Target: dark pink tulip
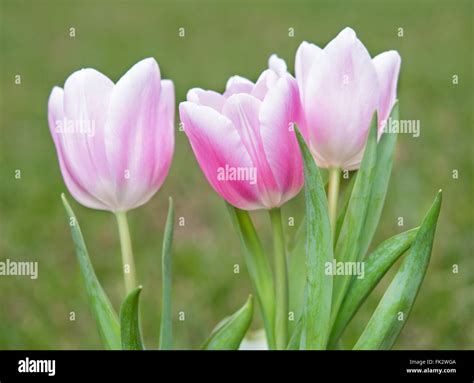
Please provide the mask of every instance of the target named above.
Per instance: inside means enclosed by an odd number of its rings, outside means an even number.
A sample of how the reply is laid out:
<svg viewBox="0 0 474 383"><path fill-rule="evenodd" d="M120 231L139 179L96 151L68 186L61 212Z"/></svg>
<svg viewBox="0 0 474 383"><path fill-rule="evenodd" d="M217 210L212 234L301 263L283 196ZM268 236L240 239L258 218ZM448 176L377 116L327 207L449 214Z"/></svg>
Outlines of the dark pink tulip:
<svg viewBox="0 0 474 383"><path fill-rule="evenodd" d="M169 80L161 80L160 71L157 63L152 57L136 63L115 85L108 77L93 69L83 69L73 73L65 82L64 89L55 86L50 96L48 106L48 117L51 133L56 147L62 174L67 187L76 200L87 207L116 212L130 210L147 202L157 191L164 181L170 166L174 148L174 124L175 100L173 83Z"/></svg>
<svg viewBox="0 0 474 383"><path fill-rule="evenodd" d="M303 183L302 163L292 123L298 121L299 99L296 81L287 71L285 62L274 55L269 59L269 68L262 73L255 84L247 79L237 76L232 77L228 80L225 92L221 95L217 92L191 88L187 95L187 101L180 104L180 117L196 157L207 179L216 192L232 205L245 210L269 209L281 206L299 192Z"/></svg>

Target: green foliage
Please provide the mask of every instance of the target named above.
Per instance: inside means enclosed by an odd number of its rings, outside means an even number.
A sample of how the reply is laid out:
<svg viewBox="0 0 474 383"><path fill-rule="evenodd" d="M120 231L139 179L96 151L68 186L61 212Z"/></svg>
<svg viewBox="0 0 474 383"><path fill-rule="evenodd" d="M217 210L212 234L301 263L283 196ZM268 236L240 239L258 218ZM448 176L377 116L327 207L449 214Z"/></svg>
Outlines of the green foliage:
<svg viewBox="0 0 474 383"><path fill-rule="evenodd" d="M253 300L251 295L247 301L242 308L241 308L231 316L224 319L216 326L209 337L201 348L208 350L236 350L238 349L250 326L253 314Z"/></svg>
<svg viewBox="0 0 474 383"><path fill-rule="evenodd" d="M104 347L108 349L120 349L120 326L115 312L94 271L82 233L79 224L75 215L64 194L62 194L61 198L66 211L80 269L83 279L90 307L103 343Z"/></svg>

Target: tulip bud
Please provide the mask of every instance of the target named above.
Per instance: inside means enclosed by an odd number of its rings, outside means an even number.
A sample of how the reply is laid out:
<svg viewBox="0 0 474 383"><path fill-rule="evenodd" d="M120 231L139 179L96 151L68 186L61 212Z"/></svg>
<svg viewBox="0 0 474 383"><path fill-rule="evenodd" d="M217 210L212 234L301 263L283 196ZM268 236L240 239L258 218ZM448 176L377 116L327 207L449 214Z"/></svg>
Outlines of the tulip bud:
<svg viewBox="0 0 474 383"><path fill-rule="evenodd" d="M50 130L56 147L61 170L66 186L76 200L87 207L117 212L130 210L147 202L157 191L164 181L170 166L174 148L174 122L175 100L173 83L169 80L161 80L160 71L157 63L152 57L136 63L115 85L108 77L93 69L83 69L73 73L66 81L64 89L57 87L53 89L48 102L48 118Z"/></svg>
<svg viewBox="0 0 474 383"><path fill-rule="evenodd" d="M293 123L297 121L299 110L299 96L295 79L287 73L285 61L274 55L269 59L269 68L262 73L255 84L247 79L237 76L232 77L228 80L225 92L221 94L196 88L189 91L187 95L187 101L180 104L180 116L198 162L207 179L216 192L232 205L245 210L269 209L281 206L299 192L303 184L303 174L301 158L293 129Z"/></svg>
<svg viewBox="0 0 474 383"><path fill-rule="evenodd" d="M351 28L346 28L323 49L304 41L296 52L295 73L300 95L303 112L302 121L305 137L318 166L326 168L335 167L350 170L357 169L360 165L371 120L374 112L378 111L379 139L386 120L396 99L396 91L401 59L396 51L385 52L371 59L369 53Z"/></svg>

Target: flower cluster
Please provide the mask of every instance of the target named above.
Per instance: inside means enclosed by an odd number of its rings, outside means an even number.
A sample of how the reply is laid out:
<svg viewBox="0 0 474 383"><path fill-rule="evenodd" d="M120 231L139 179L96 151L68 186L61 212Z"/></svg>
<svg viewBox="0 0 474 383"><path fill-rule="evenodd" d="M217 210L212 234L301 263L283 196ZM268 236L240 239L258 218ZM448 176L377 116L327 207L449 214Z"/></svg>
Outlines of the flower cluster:
<svg viewBox="0 0 474 383"><path fill-rule="evenodd" d="M389 238L371 253L367 253L380 217L391 171L396 135L385 131L386 120L398 120L397 85L401 60L396 51L387 51L372 58L353 30L347 27L324 48L302 41L295 56L295 76L289 73L285 61L274 54L269 58L268 65L255 82L237 75L229 78L223 92L193 88L179 105L179 116L198 163L212 188L227 202L231 217L242 243L253 289L261 311L265 334L263 349L317 349L336 348L341 334L364 300L404 251L410 251L354 348L358 349L391 348L404 324L392 316L395 311L409 313L427 269L441 202L440 192L420 227ZM93 270L77 220L67 200L63 197L90 303L105 346L109 348L144 349L138 318L138 300L141 288L136 281L132 245L125 212L145 204L159 190L168 174L174 150L175 96L173 81L162 80L158 64L152 57L135 64L116 84L94 69L80 69L67 79L63 89L55 86L49 98L48 119L65 184L74 198L88 208L112 211L117 218L127 294L120 311L120 322ZM251 295L244 306L217 326L203 346L207 349L237 349L248 331L253 313L253 299ZM171 262L173 227L173 204L171 199L163 243L163 277L160 349L172 348L171 307ZM304 266L289 276L287 250L280 208L305 187L305 222L296 235L293 260L303 253ZM248 211L268 210L273 232L273 271ZM348 188L346 202L339 201L340 170L358 170ZM294 285L291 305L297 324L290 325L289 285ZM329 177L327 191L320 171L328 168Z"/></svg>

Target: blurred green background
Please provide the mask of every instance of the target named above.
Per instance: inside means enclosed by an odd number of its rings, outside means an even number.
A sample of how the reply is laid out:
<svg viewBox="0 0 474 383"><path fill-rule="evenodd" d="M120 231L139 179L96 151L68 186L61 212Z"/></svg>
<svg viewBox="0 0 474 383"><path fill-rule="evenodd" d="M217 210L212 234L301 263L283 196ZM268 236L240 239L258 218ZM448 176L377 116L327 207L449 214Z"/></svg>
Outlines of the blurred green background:
<svg viewBox="0 0 474 383"><path fill-rule="evenodd" d="M292 74L296 49L303 39L323 46L347 25L353 27L372 55L394 48L401 53L402 65L398 93L402 118L421 120L421 136L417 139L405 134L400 137L387 201L374 243L419 224L439 188L444 189L444 200L432 260L421 292L396 348L419 349L465 349L474 347L474 317L473 190L473 3L457 1L388 2L242 1L159 2L149 1L1 1L1 161L0 260L39 261L39 278L0 276L0 349L93 349L102 347L89 310L59 193L65 190L47 124L47 100L53 85L63 86L68 74L83 67L94 67L116 81L136 62L151 55L159 62L163 77L175 81L177 103L185 99L188 88L197 87L222 91L229 76L239 74L255 81L273 52L286 60ZM156 347L159 330L161 273L160 256L168 195L175 199L177 217L185 217L185 226L175 228L173 294L175 348L197 347L220 319L239 308L251 290L237 239L223 203L207 183L198 166L184 133L176 131L176 147L173 165L164 187L147 205L129 213L139 281L145 286L142 295L142 321L147 347ZM123 295L119 242L114 217L110 213L95 211L80 206L70 197L82 228L98 276L117 309ZM345 337L349 345L360 334L394 272L387 276L356 317ZM269 224L265 211L253 214L267 250L271 251ZM283 209L284 217L302 218L302 194ZM397 217L404 217L405 227L397 227ZM178 37L178 28L185 27L185 37ZM452 264L459 265L459 274L452 274ZM71 26L77 31L74 39L68 35ZM452 75L459 75L459 84L452 84ZM76 312L76 321L69 321L69 312ZM178 312L185 312L185 321L178 321ZM241 266L240 274L233 273L235 263ZM21 85L14 84L16 74L21 75ZM453 168L459 171L459 179L452 178ZM14 178L17 169L21 170L21 179ZM289 28L294 28L294 38L288 35ZM289 226L288 237L296 230ZM258 318L252 327L261 327ZM403 28L403 37L398 36L399 28Z"/></svg>

